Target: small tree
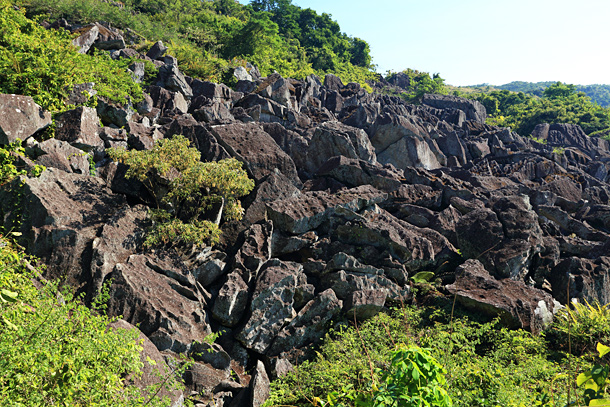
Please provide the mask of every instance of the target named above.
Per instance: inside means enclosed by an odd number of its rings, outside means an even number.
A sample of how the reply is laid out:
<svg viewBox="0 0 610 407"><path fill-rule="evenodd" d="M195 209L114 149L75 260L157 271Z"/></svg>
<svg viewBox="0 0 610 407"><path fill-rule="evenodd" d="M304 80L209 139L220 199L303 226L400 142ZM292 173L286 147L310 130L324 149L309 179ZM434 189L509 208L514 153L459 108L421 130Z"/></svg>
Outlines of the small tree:
<svg viewBox="0 0 610 407"><path fill-rule="evenodd" d="M135 178L142 182L154 201L155 209L151 212L156 224L146 239L145 246L178 242L196 244L205 241L212 243L217 242L220 235L219 226L221 220L239 220L244 215L239 198L248 194L254 188L254 183L247 175L240 162L233 158L221 160L217 162L201 162L199 150L189 147L189 140L182 136L176 136L170 139L162 139L150 150L139 151L120 148L109 149L108 154L113 159L124 163L129 166L125 178Z"/></svg>

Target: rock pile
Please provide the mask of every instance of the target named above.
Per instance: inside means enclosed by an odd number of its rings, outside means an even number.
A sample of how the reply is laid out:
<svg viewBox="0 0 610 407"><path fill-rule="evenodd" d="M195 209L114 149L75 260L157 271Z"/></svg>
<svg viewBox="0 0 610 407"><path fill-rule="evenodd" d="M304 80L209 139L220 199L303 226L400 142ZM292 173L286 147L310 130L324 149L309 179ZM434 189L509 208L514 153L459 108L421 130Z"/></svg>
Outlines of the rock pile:
<svg viewBox="0 0 610 407"><path fill-rule="evenodd" d="M434 271L465 306L501 317L507 325L538 331L548 324L558 304L576 298L610 303L610 227L609 184L610 148L606 140L586 136L577 125L539 125L533 135L549 142L543 145L509 130L485 125L485 109L478 103L451 96L426 95L421 106L407 105L400 98L368 93L355 83L345 85L333 75L295 80L274 74L264 78L240 69L236 89L184 76L160 43L139 58L152 60L159 69L157 80L146 88L145 100L137 106L116 106L100 99L96 109L80 106L57 119L57 139L37 143L32 135L50 123L50 117L26 97L0 95L0 144L21 138L48 169L38 178L26 179L17 210L9 187L0 192L3 220L7 224L21 215L21 230L31 252L49 263L48 276L59 277L92 299L105 282L110 284L109 312L136 326L163 354L188 353L197 360L186 376L189 387L200 406L260 406L268 393L269 381L302 359L336 318L366 319L388 306L411 301L409 276L421 271ZM208 161L234 157L242 161L257 187L244 201L244 220L225 224L222 244L185 255L169 250L142 250L143 236L150 222L145 206L145 189L136 181L125 179L125 167L109 160L103 149L118 146L149 150L156 140L184 134ZM119 34L96 24L79 28L82 35L74 41L83 52L91 46L110 50L115 58L134 56ZM223 332L216 344L210 346L203 339L213 332Z"/></svg>

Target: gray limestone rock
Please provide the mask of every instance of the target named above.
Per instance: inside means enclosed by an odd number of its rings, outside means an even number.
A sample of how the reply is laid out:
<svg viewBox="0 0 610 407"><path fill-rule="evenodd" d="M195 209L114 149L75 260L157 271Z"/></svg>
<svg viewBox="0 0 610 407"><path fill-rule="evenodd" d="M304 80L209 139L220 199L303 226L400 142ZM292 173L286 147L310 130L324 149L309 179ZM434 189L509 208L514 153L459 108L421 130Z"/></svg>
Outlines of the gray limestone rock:
<svg viewBox="0 0 610 407"><path fill-rule="evenodd" d="M18 139L24 141L39 131L51 125L52 121L51 114L37 105L31 97L18 95L0 94L0 145L5 145L13 142Z"/></svg>

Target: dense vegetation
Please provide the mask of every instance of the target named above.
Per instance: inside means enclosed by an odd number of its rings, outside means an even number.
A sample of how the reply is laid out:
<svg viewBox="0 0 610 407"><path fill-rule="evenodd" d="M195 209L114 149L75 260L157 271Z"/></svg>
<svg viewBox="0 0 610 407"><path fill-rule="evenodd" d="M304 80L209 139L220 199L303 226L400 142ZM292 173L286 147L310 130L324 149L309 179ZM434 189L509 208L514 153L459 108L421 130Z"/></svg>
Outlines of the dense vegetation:
<svg viewBox="0 0 610 407"><path fill-rule="evenodd" d="M37 103L46 109L53 111L66 110L64 101L69 90L77 83L94 82L99 95L118 102L125 102L127 97L136 102L143 97L140 86L133 81L125 69L130 61L114 61L104 54L82 55L70 43L70 36L63 30L47 30L34 21L25 17L23 11L15 10L8 0L0 0L0 93L11 93L32 96Z"/></svg>
<svg viewBox="0 0 610 407"><path fill-rule="evenodd" d="M140 406L144 405L157 406L168 405L167 401L151 396L157 393L156 385L144 390L128 385L128 378L135 378L141 374L143 365L140 356L142 349L137 330L108 329L108 324L113 321L104 315L103 296L94 304L93 309L88 308L66 291L59 289L57 285L39 280L40 271L29 264L34 260L24 255L21 249L0 234L0 355L0 405L7 406ZM166 382L175 385L174 378ZM33 283L38 280L38 287Z"/></svg>
<svg viewBox="0 0 610 407"><path fill-rule="evenodd" d="M514 92L521 92L541 97L546 89L556 83L551 81L533 83L531 82L515 81L514 82L494 87L500 90L508 90ZM610 106L610 85L575 85L576 91L585 93L594 102L602 106L606 107Z"/></svg>
<svg viewBox="0 0 610 407"><path fill-rule="evenodd" d="M518 133L524 135L529 135L538 123L570 123L580 125L586 133L590 135L610 128L610 109L602 107L592 102L590 98L583 93L577 91L575 86L558 82L545 89L541 98L528 95L522 92L517 93L506 90L494 91L487 93L471 93L461 95L479 101L485 106L489 117L489 122L494 125L510 127Z"/></svg>
<svg viewBox="0 0 610 407"><path fill-rule="evenodd" d="M418 104L425 93L447 94L448 90L442 77L437 73L431 75L430 73L416 70L408 68L400 72L389 72L385 78L377 87L380 88L381 93L398 96L406 102L411 103Z"/></svg>
<svg viewBox="0 0 610 407"><path fill-rule="evenodd" d="M218 82L231 80L231 67L245 64L245 60L256 65L264 76L275 71L286 77L301 78L313 73L322 74L332 71L346 82L355 81L363 83L374 76L370 68L371 59L368 44L360 39L350 37L340 31L339 25L327 14L318 15L315 11L292 5L290 0L270 1L253 1L251 5L244 6L232 0L199 1L195 0L128 0L123 3L106 2L95 0L23 0L30 16L44 15L50 22L63 17L73 22L84 24L96 21L105 21L120 29L129 30L131 42L145 49L151 41L162 40L170 46L170 53L178 58L182 70L189 75Z"/></svg>
<svg viewBox="0 0 610 407"><path fill-rule="evenodd" d="M401 307L389 315L383 313L359 325L340 324L327 336L315 359L302 363L297 370L272 384L272 394L265 406L281 405L306 406L318 404L340 406L366 405L371 406L447 406L442 395L434 402L409 404L397 397L385 404L378 402L381 390L388 389L388 384L398 377L413 376L405 367L401 373L395 366L396 352L406 348L432 355L434 361L422 359L417 364L422 373L439 363L435 371L445 370L446 383L437 382L432 387L446 390L455 407L564 406L568 400L568 391L572 402L584 403L586 389L577 389L576 374L584 372L583 381L596 357L595 344L598 340L607 343L610 339L606 328L610 322L609 308L584 305L571 312L564 311L543 335L536 336L524 331L502 328L498 320L486 321L472 315L464 314L451 316L451 304L444 303L431 307ZM588 345L584 348L579 346L568 353L568 329L581 333L576 335Z"/></svg>

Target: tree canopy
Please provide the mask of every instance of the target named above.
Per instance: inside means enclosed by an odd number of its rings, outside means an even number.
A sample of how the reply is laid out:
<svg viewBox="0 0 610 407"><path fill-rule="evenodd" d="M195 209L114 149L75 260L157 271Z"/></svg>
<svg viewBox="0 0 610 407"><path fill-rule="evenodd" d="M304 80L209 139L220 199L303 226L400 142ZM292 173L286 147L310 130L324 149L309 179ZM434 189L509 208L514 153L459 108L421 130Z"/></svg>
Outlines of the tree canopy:
<svg viewBox="0 0 610 407"><path fill-rule="evenodd" d="M545 123L567 123L580 125L588 135L610 129L610 109L602 107L595 103L584 92L579 92L577 86L557 82L544 89L540 98L520 92L516 93L507 90L495 91L488 93L477 93L464 96L480 101L486 108L492 124L509 127L523 135L529 135L538 124Z"/></svg>

